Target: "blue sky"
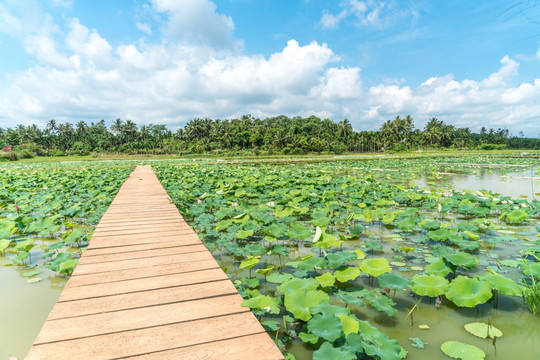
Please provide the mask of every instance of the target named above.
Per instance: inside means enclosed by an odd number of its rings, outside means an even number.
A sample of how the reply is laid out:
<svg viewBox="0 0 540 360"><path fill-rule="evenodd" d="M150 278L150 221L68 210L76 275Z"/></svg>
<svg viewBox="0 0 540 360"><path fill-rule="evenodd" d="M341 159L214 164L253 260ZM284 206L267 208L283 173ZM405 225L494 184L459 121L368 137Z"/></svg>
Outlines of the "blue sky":
<svg viewBox="0 0 540 360"><path fill-rule="evenodd" d="M248 114L260 117L279 115L304 116L313 114L338 121L348 117L356 130L377 130L383 122L398 115L412 115L417 128L422 128L432 116L448 123L478 131L479 127L507 128L515 134L522 132L536 138L540 132L540 1L444 1L404 0L400 1L354 0L333 1L313 0L289 1L265 0L99 0L95 1L67 0L0 0L0 127L35 124L42 126L50 119L65 122L130 119L139 124L166 124L175 129L196 117L227 118Z"/></svg>

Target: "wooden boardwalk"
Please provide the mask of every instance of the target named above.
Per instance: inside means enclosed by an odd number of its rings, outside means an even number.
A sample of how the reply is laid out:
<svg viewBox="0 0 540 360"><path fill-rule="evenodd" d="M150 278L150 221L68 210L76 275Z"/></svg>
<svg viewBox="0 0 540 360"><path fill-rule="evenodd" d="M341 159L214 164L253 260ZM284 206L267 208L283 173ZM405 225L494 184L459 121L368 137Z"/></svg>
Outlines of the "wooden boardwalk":
<svg viewBox="0 0 540 360"><path fill-rule="evenodd" d="M152 171L150 166L138 166L121 188L118 194L98 225L88 246L28 354L26 359L221 359L283 359L282 355L250 310L240 306L242 299L231 282L193 231L185 222Z"/></svg>

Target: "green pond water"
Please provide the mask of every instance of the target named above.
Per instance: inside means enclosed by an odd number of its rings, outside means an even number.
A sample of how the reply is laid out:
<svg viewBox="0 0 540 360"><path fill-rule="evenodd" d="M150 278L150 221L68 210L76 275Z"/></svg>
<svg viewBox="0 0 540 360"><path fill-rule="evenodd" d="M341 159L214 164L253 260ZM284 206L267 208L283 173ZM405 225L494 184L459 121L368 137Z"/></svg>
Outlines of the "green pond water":
<svg viewBox="0 0 540 360"><path fill-rule="evenodd" d="M487 359L540 360L540 316L533 316L520 298L500 295L497 308L490 302L472 309L460 308L446 301L439 309L427 299L422 299L413 315L413 325L406 315L419 299L409 290L396 292L394 299L398 313L391 317L368 307L350 308L360 320L367 320L400 343L409 353L407 359L446 359L439 347L446 340L456 340L475 345L485 351ZM23 360L67 280L46 269L39 276L44 280L33 284L26 284L27 279L21 275L29 269L18 269L10 266L11 260L6 256L0 255L0 282L2 289L0 300L0 360L5 359L11 354ZM529 200L538 199L539 183L537 169L507 173L502 176L492 169L480 169L471 174L438 174L437 178L418 176L417 185L429 188L431 182L446 183L452 188L475 190L485 189L513 197L526 196ZM393 262L392 248L398 245L415 246L417 250L400 260L410 266L423 266L423 249L409 239L401 238L396 230L375 224L363 234L382 241L385 250L376 256L385 256ZM525 235L515 235L519 240L481 249L481 265L477 271L482 271L495 259L513 259L519 256L519 250L524 249ZM503 331L504 335L498 339L494 348L490 339L476 338L464 330L463 325L473 321L489 322ZM299 360L312 358L312 350L299 341L292 341L287 348ZM291 250L290 258L307 255L320 249L295 245ZM214 255L219 258L223 267L230 265L237 268L238 259L224 255L219 251L214 251ZM366 277L360 277L351 284L368 289L379 287L376 279L371 287ZM413 348L408 337L416 337L427 343L424 349ZM249 270L228 271L238 278L251 275ZM275 284L265 284L263 280L260 287L271 292L275 290ZM410 278L415 272L394 270L396 274ZM261 268L277 260L262 258ZM37 246L31 253L33 257L38 258L41 250ZM270 315L263 319L282 321L279 317ZM420 330L419 324L427 324L430 330ZM528 231L522 227L511 231L522 233ZM354 242L347 242L347 247L354 248ZM281 260L283 264L290 260L284 256Z"/></svg>

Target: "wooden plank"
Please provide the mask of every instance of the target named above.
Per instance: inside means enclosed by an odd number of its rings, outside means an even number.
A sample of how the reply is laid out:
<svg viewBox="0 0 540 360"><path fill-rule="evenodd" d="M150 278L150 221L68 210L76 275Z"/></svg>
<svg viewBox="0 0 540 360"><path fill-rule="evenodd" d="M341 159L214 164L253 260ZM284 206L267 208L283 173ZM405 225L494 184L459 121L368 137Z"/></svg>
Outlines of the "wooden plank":
<svg viewBox="0 0 540 360"><path fill-rule="evenodd" d="M200 299L224 295L238 294L236 289L228 279L224 279L210 283L196 284L153 290L142 291L134 293L120 294L87 299L59 302L53 309L48 318L50 320L66 318L72 318L86 315L130 309L141 307Z"/></svg>
<svg viewBox="0 0 540 360"><path fill-rule="evenodd" d="M160 360L165 359L188 360L208 360L212 359L229 360L247 359L268 360L274 360L283 359L281 353L275 351L276 349L275 344L267 341L268 336L265 332L257 334L245 336L187 347L180 348L146 354L142 356L146 360ZM141 355L134 357L127 357L123 359L135 360L141 359Z"/></svg>
<svg viewBox="0 0 540 360"><path fill-rule="evenodd" d="M53 320L49 319L43 327L35 341L36 345L48 343L88 337L172 324L209 318L242 312L250 312L249 308L238 308L240 294L233 294L197 300L123 310L80 316L76 319L70 318Z"/></svg>
<svg viewBox="0 0 540 360"><path fill-rule="evenodd" d="M28 360L41 359L91 359L96 360L127 357L208 343L216 341L236 338L242 336L259 334L264 332L258 322L250 312L243 313L207 319L122 332L78 339L74 340L35 345L27 356ZM254 353L249 359L256 358L258 354ZM279 353L276 347L275 352Z"/></svg>
<svg viewBox="0 0 540 360"><path fill-rule="evenodd" d="M155 277L95 284L75 287L71 287L67 284L60 296L58 301L64 301L89 298L141 291L186 285L200 283L204 283L226 279L228 279L221 269L209 269L185 273L182 275L176 274L156 276Z"/></svg>
<svg viewBox="0 0 540 360"><path fill-rule="evenodd" d="M111 272L92 273L77 275L72 275L68 282L70 287L98 284L128 280L133 280L145 278L149 278L166 274L178 274L210 269L220 269L220 268L209 252L206 259L202 260L185 261L175 264L159 265L148 267L142 267L134 269L123 270L119 270Z"/></svg>
<svg viewBox="0 0 540 360"><path fill-rule="evenodd" d="M195 252L202 252L207 251L206 247L201 244L194 244L192 245L181 246L153 249L149 249L142 251L131 251L120 253L101 254L100 256L86 256L80 259L79 264L83 265L86 264L96 264L110 262L150 258L160 256L178 255L187 254Z"/></svg>
<svg viewBox="0 0 540 360"><path fill-rule="evenodd" d="M44 325L27 357L29 359L103 359L131 357L197 359L283 359L281 353L248 308L241 306L242 299L234 286L196 234L185 222L150 168L138 166L125 182L95 230L87 248Z"/></svg>

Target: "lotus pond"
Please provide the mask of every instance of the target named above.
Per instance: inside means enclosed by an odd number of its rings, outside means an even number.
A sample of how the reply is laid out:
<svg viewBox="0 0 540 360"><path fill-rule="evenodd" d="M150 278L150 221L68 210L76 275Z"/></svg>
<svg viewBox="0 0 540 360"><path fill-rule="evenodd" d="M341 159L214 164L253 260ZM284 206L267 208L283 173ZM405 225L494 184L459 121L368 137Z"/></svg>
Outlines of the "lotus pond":
<svg viewBox="0 0 540 360"><path fill-rule="evenodd" d="M302 164L234 164L179 165L159 163L153 167L175 203L236 285L244 300L290 359L353 359L358 358L403 359L449 358L442 354L465 359L506 358L536 359L540 357L540 319L537 314L540 289L535 286L540 276L539 204L536 193L526 193L538 186L538 158L527 156L501 158L392 159L369 161L342 161ZM496 188L470 191L458 189L455 180L476 178L482 176L498 177L500 184L506 185L510 175L514 181L526 181L522 196L507 196ZM536 291L532 296L522 296L529 289Z"/></svg>
<svg viewBox="0 0 540 360"><path fill-rule="evenodd" d="M86 246L94 228L124 181L134 168L134 163L90 163L12 164L2 165L0 173L0 282L2 289L0 304L0 359L6 359L10 353L22 359L33 342L68 278L76 265L82 251Z"/></svg>
<svg viewBox="0 0 540 360"><path fill-rule="evenodd" d="M305 162L269 161L262 163L205 161L162 161L150 162L173 201L236 285L242 297L289 359L352 359L356 358L409 359L448 358L442 351L457 358L464 355L471 359L537 359L540 355L540 319L530 291L540 278L539 155L518 154L504 157L475 156L402 158L398 157ZM0 278L4 295L0 301L0 359L11 353L23 359L99 220L135 163L131 162L4 165L0 176Z"/></svg>

